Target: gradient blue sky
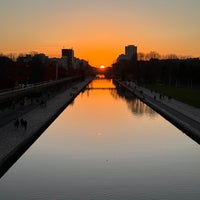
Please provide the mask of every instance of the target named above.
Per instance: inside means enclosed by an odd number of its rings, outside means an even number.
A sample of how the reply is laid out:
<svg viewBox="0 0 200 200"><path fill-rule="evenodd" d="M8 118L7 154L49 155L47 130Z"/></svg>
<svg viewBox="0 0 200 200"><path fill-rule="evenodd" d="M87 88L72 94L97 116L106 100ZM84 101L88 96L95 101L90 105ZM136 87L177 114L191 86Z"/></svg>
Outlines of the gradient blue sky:
<svg viewBox="0 0 200 200"><path fill-rule="evenodd" d="M99 1L93 0L0 0L0 53L6 54L11 53L28 53L32 51L42 52L51 57L61 57L61 48L73 48L77 57L89 60L90 64L97 66L104 65L110 65L115 61L118 55L124 52L124 46L130 44L134 44L138 46L138 51L146 53L152 51L156 51L162 54L168 54L173 53L179 55L183 55L196 57L200 56L200 0L103 0Z"/></svg>

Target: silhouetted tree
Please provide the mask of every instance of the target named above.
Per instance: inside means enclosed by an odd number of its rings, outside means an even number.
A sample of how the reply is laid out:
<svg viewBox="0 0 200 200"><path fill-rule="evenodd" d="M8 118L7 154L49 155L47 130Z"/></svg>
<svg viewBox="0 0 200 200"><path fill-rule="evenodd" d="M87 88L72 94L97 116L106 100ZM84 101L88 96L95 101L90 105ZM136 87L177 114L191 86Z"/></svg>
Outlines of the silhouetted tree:
<svg viewBox="0 0 200 200"><path fill-rule="evenodd" d="M160 59L161 58L160 54L154 51L149 52L151 53L146 54L146 60L155 59Z"/></svg>
<svg viewBox="0 0 200 200"><path fill-rule="evenodd" d="M33 83L39 82L43 81L43 79L45 68L45 64L42 60L40 55L38 54L37 54L33 56L31 61L30 64L30 82Z"/></svg>
<svg viewBox="0 0 200 200"><path fill-rule="evenodd" d="M145 60L145 54L141 52L139 52L137 56L137 57L139 61L144 60Z"/></svg>
<svg viewBox="0 0 200 200"><path fill-rule="evenodd" d="M9 87L12 87L12 82L11 84L12 78L11 73L13 61L9 58L7 56L1 55L0 56L0 87L1 89Z"/></svg>

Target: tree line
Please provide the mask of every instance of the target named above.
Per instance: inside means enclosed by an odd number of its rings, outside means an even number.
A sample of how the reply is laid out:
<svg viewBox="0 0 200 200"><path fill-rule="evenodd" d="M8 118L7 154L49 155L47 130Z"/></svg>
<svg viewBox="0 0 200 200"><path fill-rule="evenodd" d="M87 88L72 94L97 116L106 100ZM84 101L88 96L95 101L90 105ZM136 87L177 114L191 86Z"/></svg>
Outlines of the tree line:
<svg viewBox="0 0 200 200"><path fill-rule="evenodd" d="M11 55L7 56L2 54L0 56L0 89L3 89L16 87L22 84L24 85L29 84L40 82L53 80L60 79L76 75L80 75L84 76L86 74L92 73L89 64L84 61L80 60L76 68L70 67L65 67L61 66L59 58L48 58L45 54L37 53L31 53L33 54L20 55L16 58Z"/></svg>
<svg viewBox="0 0 200 200"><path fill-rule="evenodd" d="M115 77L118 77L124 80L133 80L138 83L159 84L163 84L178 87L189 87L200 86L200 62L199 58L190 58L186 57L178 58L175 54L168 57L162 58L156 53L151 53L151 55L140 54L138 56L138 60L131 59L129 60L120 60L113 64L113 73Z"/></svg>

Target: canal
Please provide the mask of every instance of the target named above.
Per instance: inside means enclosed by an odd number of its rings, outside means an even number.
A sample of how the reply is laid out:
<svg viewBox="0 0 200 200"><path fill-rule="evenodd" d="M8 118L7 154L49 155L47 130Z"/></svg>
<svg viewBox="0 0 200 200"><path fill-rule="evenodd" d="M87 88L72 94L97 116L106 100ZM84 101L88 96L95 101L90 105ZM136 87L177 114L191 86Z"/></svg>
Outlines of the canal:
<svg viewBox="0 0 200 200"><path fill-rule="evenodd" d="M105 79L97 79L92 82L84 92L80 93L73 103L64 110L61 114L42 135L8 171L0 180L0 199L42 199L49 200L53 199L62 200L131 200L135 199L140 200L158 199L175 200L179 199L184 200L195 200L200 198L200 154L199 145L131 94L119 88L116 89L111 80Z"/></svg>

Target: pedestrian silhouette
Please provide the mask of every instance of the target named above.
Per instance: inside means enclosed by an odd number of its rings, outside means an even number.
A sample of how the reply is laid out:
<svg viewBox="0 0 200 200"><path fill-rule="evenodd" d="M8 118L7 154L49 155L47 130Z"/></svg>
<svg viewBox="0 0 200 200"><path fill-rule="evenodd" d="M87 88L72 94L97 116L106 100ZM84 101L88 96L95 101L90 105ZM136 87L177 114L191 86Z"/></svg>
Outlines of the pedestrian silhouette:
<svg viewBox="0 0 200 200"><path fill-rule="evenodd" d="M16 119L15 123L14 124L17 129L19 126L19 119Z"/></svg>
<svg viewBox="0 0 200 200"><path fill-rule="evenodd" d="M24 125L25 131L27 128L27 122L28 121L24 120Z"/></svg>
<svg viewBox="0 0 200 200"><path fill-rule="evenodd" d="M20 121L21 126L23 129L24 125L24 122L23 117Z"/></svg>

